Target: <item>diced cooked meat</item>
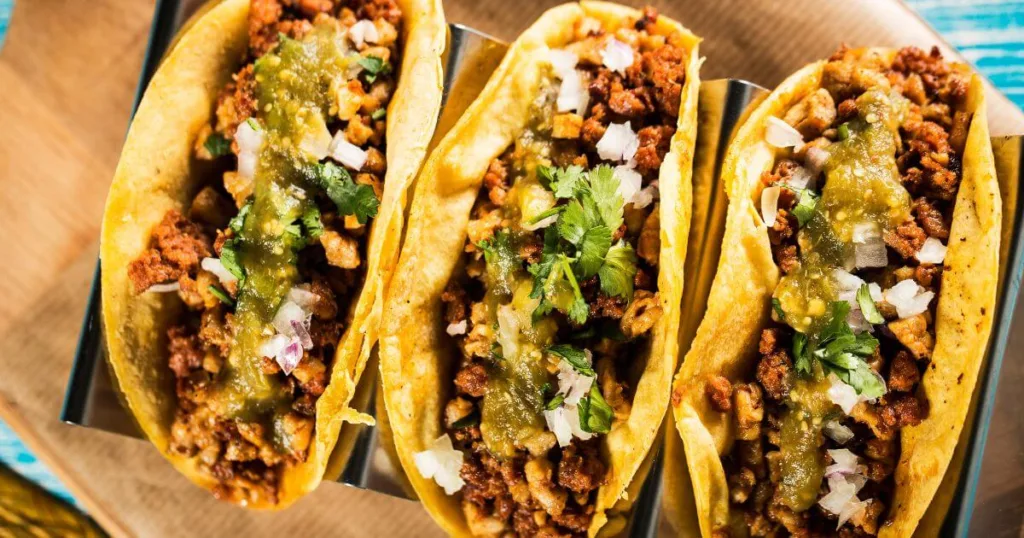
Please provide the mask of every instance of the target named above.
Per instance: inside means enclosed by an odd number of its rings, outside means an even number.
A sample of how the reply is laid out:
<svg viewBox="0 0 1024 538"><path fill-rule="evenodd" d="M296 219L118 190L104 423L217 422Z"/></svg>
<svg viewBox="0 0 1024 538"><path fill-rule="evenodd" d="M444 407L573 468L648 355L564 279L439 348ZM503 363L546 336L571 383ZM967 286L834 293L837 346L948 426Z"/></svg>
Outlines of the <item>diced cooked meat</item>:
<svg viewBox="0 0 1024 538"><path fill-rule="evenodd" d="M929 358L934 347L934 338L929 329L929 323L926 314L918 314L907 318L894 320L888 323L888 328L896 337L898 341L902 344L918 359Z"/></svg>
<svg viewBox="0 0 1024 538"><path fill-rule="evenodd" d="M902 428L919 424L927 415L927 406L913 394L900 394L892 397L892 400L882 406L879 415L881 420L884 425L893 430L903 429Z"/></svg>
<svg viewBox="0 0 1024 538"><path fill-rule="evenodd" d="M129 264L128 275L133 284L136 293L140 293L155 284L177 279L185 274L196 275L200 261L211 254L211 241L198 225L184 217L178 210L169 210L152 233L152 247L141 256Z"/></svg>
<svg viewBox="0 0 1024 538"><path fill-rule="evenodd" d="M170 348L169 366L178 378L188 378L193 370L199 369L202 365L203 354L198 336L182 326L175 326L168 329L169 350Z"/></svg>
<svg viewBox="0 0 1024 538"><path fill-rule="evenodd" d="M446 305L445 316L446 322L450 324L460 322L467 319L468 310L466 293L457 280L451 280L441 296L441 300Z"/></svg>
<svg viewBox="0 0 1024 538"><path fill-rule="evenodd" d="M733 405L735 409L734 418L737 430L737 438L743 440L750 441L758 438L760 434L760 427L764 414L764 408L761 389L755 382L747 384L735 384L733 391Z"/></svg>
<svg viewBox="0 0 1024 538"><path fill-rule="evenodd" d="M642 174L657 173L665 155L670 150L671 139L675 132L673 126L649 126L641 129L637 133L639 144L635 157L637 164L637 170Z"/></svg>
<svg viewBox="0 0 1024 538"><path fill-rule="evenodd" d="M949 238L949 227L941 211L937 208L935 204L924 197L920 197L914 200L912 208L916 221L928 236L944 241Z"/></svg>
<svg viewBox="0 0 1024 538"><path fill-rule="evenodd" d="M714 375L709 377L705 386L705 393L711 404L712 408L721 413L729 412L732 408L732 386L730 381L725 377L718 375Z"/></svg>
<svg viewBox="0 0 1024 538"><path fill-rule="evenodd" d="M501 207L504 203L506 194L509 187L508 180L508 171L506 165L500 157L492 160L484 177L484 186L488 191L488 195L493 205Z"/></svg>
<svg viewBox="0 0 1024 538"><path fill-rule="evenodd" d="M830 127L836 119L837 112L835 103L827 90L820 88L814 92L810 93L789 110L786 114L784 120L795 128L807 139L812 139L821 135L823 131Z"/></svg>
<svg viewBox="0 0 1024 538"><path fill-rule="evenodd" d="M633 299L629 304L620 321L620 327L624 335L628 338L636 338L648 332L662 315L663 311L658 296L646 290L636 290Z"/></svg>
<svg viewBox="0 0 1024 538"><path fill-rule="evenodd" d="M883 238L886 244L904 258L912 258L920 249L927 237L923 229L912 220L909 220L899 225L893 230L886 230L883 234Z"/></svg>
<svg viewBox="0 0 1024 538"><path fill-rule="evenodd" d="M911 354L905 351L899 351L891 363L888 380L888 389L895 391L906 392L911 391L920 379L920 373L914 359Z"/></svg>
<svg viewBox="0 0 1024 538"><path fill-rule="evenodd" d="M561 460L558 467L558 484L576 494L586 494L600 487L604 482L606 468L600 457L596 444L592 442L572 444L563 450Z"/></svg>
<svg viewBox="0 0 1024 538"><path fill-rule="evenodd" d="M487 374L485 367L479 363L470 363L456 373L455 384L460 392L469 396L477 398L483 397L486 388Z"/></svg>

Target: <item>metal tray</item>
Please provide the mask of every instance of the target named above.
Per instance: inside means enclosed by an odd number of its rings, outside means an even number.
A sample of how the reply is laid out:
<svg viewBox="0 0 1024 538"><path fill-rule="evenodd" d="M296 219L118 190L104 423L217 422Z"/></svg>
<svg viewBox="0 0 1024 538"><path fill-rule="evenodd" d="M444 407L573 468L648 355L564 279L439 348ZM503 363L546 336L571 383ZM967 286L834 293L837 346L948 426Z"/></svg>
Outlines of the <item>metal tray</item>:
<svg viewBox="0 0 1024 538"><path fill-rule="evenodd" d="M996 389L1019 292L1024 252L1021 230L1022 205L1015 204L1005 209L998 304L993 334L972 407L971 416L944 484L948 509L943 508L943 536L967 536ZM694 193L705 192L695 197L694 218L704 219L706 234L692 239L686 267L706 259L701 265L716 267L727 201L718 177L727 142L746 110L768 91L754 83L738 80L717 80L702 82L699 115L700 122L694 172ZM68 383L61 420L68 423L139 438L141 434L130 415L124 410L107 366L100 310L100 267L97 263L75 358ZM455 122L481 88L485 78L479 75L493 71L508 46L471 28L451 23L446 53L443 105L435 141ZM410 497L406 479L384 446L378 427L356 426L342 434L352 436L351 453L336 476L338 482L399 497ZM647 477L631 503L632 511L619 533L633 537L671 536L677 534L661 505L664 465L680 465L680 461L667 462L659 445L649 454ZM158 0L135 102L135 107L169 44L196 2L188 0ZM1016 190L1023 153L1021 136L993 139L1005 200L1016 200ZM370 364L360 381L364 412L376 416L377 368ZM703 286L693 286L684 297L684 311L703 313L711 279L706 279ZM669 423L665 435L677 435Z"/></svg>

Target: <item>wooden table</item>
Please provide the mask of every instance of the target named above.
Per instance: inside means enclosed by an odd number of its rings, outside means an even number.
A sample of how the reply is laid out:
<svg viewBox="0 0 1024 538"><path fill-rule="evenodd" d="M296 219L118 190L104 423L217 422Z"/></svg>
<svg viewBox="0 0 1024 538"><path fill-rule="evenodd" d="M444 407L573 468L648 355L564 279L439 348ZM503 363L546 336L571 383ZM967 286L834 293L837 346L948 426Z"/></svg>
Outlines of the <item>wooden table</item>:
<svg viewBox="0 0 1024 538"><path fill-rule="evenodd" d="M0 275L0 416L15 428L34 451L51 466L90 513L113 535L174 536L245 535L304 536L437 535L427 515L414 503L329 483L282 515L251 513L219 503L175 473L147 443L65 425L57 419L97 252L97 237L106 190L119 154L149 30L153 0L24 0L17 2L10 33L0 57L0 186L0 238L4 259ZM902 5L887 1L840 3L815 0L747 2L686 0L682 2L652 2L706 38L701 52L708 57L703 73L706 78L733 75L771 86L802 63L828 54L843 38L852 44L933 43L934 37ZM449 20L466 23L510 41L553 1L466 0L445 2ZM996 132L1024 132L1024 116L1004 99L993 98L990 118Z"/></svg>

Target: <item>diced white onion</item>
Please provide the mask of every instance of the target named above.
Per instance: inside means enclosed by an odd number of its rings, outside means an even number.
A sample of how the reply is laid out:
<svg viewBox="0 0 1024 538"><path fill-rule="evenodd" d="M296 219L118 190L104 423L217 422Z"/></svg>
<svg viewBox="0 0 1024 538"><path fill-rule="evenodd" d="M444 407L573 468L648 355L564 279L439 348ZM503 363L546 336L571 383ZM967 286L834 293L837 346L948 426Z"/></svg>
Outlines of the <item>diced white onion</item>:
<svg viewBox="0 0 1024 538"><path fill-rule="evenodd" d="M518 343L520 335L520 317L512 305L503 305L498 308L497 314L498 328L497 340L502 349L502 354L507 359L518 357Z"/></svg>
<svg viewBox="0 0 1024 538"><path fill-rule="evenodd" d="M201 262L201 267L202 269L214 274L221 282L226 284L236 282L237 278L229 271L225 267L219 258L206 257Z"/></svg>
<svg viewBox="0 0 1024 538"><path fill-rule="evenodd" d="M361 47L365 42L372 43L377 43L379 39L379 34L373 22L365 19L356 22L348 31L348 36L357 47Z"/></svg>
<svg viewBox="0 0 1024 538"><path fill-rule="evenodd" d="M824 424L823 429L825 435L836 442L841 445L846 443L854 437L854 432L849 428L836 420L829 420Z"/></svg>
<svg viewBox="0 0 1024 538"><path fill-rule="evenodd" d="M313 343L311 336L304 322L299 320L292 320L291 325L292 329L296 337L304 349L312 349Z"/></svg>
<svg viewBox="0 0 1024 538"><path fill-rule="evenodd" d="M279 353L290 343L291 339L285 335L279 334L275 334L275 335L263 342L260 346L258 350L261 356L271 358L276 358Z"/></svg>
<svg viewBox="0 0 1024 538"><path fill-rule="evenodd" d="M858 458L854 453L847 449L830 449L827 452L834 462L825 469L825 475L830 477L836 474L848 475L856 473L858 464Z"/></svg>
<svg viewBox="0 0 1024 538"><path fill-rule="evenodd" d="M361 170L365 164L368 157L368 153L357 146L353 145L346 139L343 131L338 131L331 142L329 148L329 153L332 158L350 169L357 171Z"/></svg>
<svg viewBox="0 0 1024 538"><path fill-rule="evenodd" d="M777 219L778 203L781 188L777 186L770 186L764 188L761 193L761 213L766 226L771 228L775 224Z"/></svg>
<svg viewBox="0 0 1024 538"><path fill-rule="evenodd" d="M851 305L851 308L847 318L847 323L855 334L872 331L872 325L867 321L859 307L859 305L855 299L846 301Z"/></svg>
<svg viewBox="0 0 1024 538"><path fill-rule="evenodd" d="M556 107L558 112L576 111L580 116L585 115L586 110L589 103L589 92L584 81L583 74L575 70L571 70L560 77L562 81L559 88L559 92L556 101Z"/></svg>
<svg viewBox="0 0 1024 538"><path fill-rule="evenodd" d="M254 118L250 118L246 121L241 123L238 127L235 134L235 140L238 146L239 151L238 158L238 172L239 176L245 179L253 179L259 151L265 135Z"/></svg>
<svg viewBox="0 0 1024 538"><path fill-rule="evenodd" d="M294 369L299 363L303 356L303 350L302 345L297 337L292 337L288 342L275 356L276 361L285 375L290 375Z"/></svg>
<svg viewBox="0 0 1024 538"><path fill-rule="evenodd" d="M884 300L896 308L899 318L907 318L925 312L928 308L930 302L934 296L934 292L925 290L921 287L912 279L907 279L898 283L884 292Z"/></svg>
<svg viewBox="0 0 1024 538"><path fill-rule="evenodd" d="M171 282L155 284L146 289L146 292L161 293L177 292L180 288L180 283L176 281Z"/></svg>
<svg viewBox="0 0 1024 538"><path fill-rule="evenodd" d="M948 248L939 240L933 237L928 237L916 255L917 260L922 263L939 264L943 263Z"/></svg>
<svg viewBox="0 0 1024 538"><path fill-rule="evenodd" d="M578 56L574 53L570 51L562 49L554 49L547 52L547 57L553 68L554 73L560 78L564 78L565 75L571 72L575 72L575 67L578 62Z"/></svg>
<svg viewBox="0 0 1024 538"><path fill-rule="evenodd" d="M790 176L786 179L785 184L794 189L804 189L811 185L816 174L813 173L805 167L797 167Z"/></svg>
<svg viewBox="0 0 1024 538"><path fill-rule="evenodd" d="M858 268L884 267L888 264L888 259L886 247L884 241L880 235L862 236L863 242L854 241L855 265Z"/></svg>
<svg viewBox="0 0 1024 538"><path fill-rule="evenodd" d="M558 393L565 395L564 403L568 405L577 405L581 398L588 394L594 381L594 376L585 375L575 370L575 368L565 360L561 360L558 365L558 370L557 374L558 382ZM588 360L590 357L590 353L587 349Z"/></svg>
<svg viewBox="0 0 1024 538"><path fill-rule="evenodd" d="M294 332L292 325L293 321L305 322L308 314L297 303L285 300L279 307L273 319L272 323L278 333L288 336L292 336Z"/></svg>
<svg viewBox="0 0 1024 538"><path fill-rule="evenodd" d="M852 241L855 243L865 243L876 237L880 237L880 233L877 224L870 222L861 222L854 225L852 232Z"/></svg>
<svg viewBox="0 0 1024 538"><path fill-rule="evenodd" d="M829 399L841 408L845 414L849 415L853 408L859 403L866 400L859 396L854 388L843 382L833 374L829 374L829 378L831 385L827 392Z"/></svg>
<svg viewBox="0 0 1024 538"><path fill-rule="evenodd" d="M785 148L798 146L804 143L802 135L794 128L783 120L777 117L769 116L765 134L765 138L769 145L779 148Z"/></svg>
<svg viewBox="0 0 1024 538"><path fill-rule="evenodd" d="M650 205L654 200L657 194L657 187L652 184L640 190L633 198L632 202L635 209L642 209Z"/></svg>
<svg viewBox="0 0 1024 538"><path fill-rule="evenodd" d="M614 170L614 175L619 181L617 192L625 204L634 203L634 199L641 190L642 184L642 176L633 169L619 164Z"/></svg>
<svg viewBox="0 0 1024 538"><path fill-rule="evenodd" d="M467 321L468 320L464 319L456 323L451 323L447 326L446 330L447 334L451 336L462 335L466 333L467 327Z"/></svg>
<svg viewBox="0 0 1024 538"><path fill-rule="evenodd" d="M319 295L297 286L288 291L287 300L296 304L306 311L310 311L319 299Z"/></svg>
<svg viewBox="0 0 1024 538"><path fill-rule="evenodd" d="M864 283L864 280L842 269L834 269L832 274L840 291L852 291L856 292Z"/></svg>
<svg viewBox="0 0 1024 538"><path fill-rule="evenodd" d="M632 129L629 121L623 124L613 123L608 126L604 134L596 145L596 149L600 158L604 160L615 161L629 161L634 157L640 143L636 134Z"/></svg>
<svg viewBox="0 0 1024 538"><path fill-rule="evenodd" d="M817 176L823 169L828 159L828 152L816 146L812 146L806 150L805 161L808 169L813 176Z"/></svg>
<svg viewBox="0 0 1024 538"><path fill-rule="evenodd" d="M849 502L843 507L838 516L837 531L844 524L852 518L856 516L867 508L869 501L865 500L866 501L853 502Z"/></svg>
<svg viewBox="0 0 1024 538"><path fill-rule="evenodd" d="M569 445L573 437L583 440L589 440L593 435L582 430L580 426L579 409L574 405L568 404L565 404L553 410L545 410L544 415L549 430L554 433L559 444L559 446L564 447Z"/></svg>
<svg viewBox="0 0 1024 538"><path fill-rule="evenodd" d="M828 478L829 492L817 502L822 508L831 513L838 516L837 530L850 519L865 509L869 501L860 501L856 495L866 481L862 476L856 475L848 476L836 475Z"/></svg>
<svg viewBox="0 0 1024 538"><path fill-rule="evenodd" d="M423 478L432 479L443 489L447 495L452 495L461 490L465 483L461 477L460 472L463 462L463 453L455 449L447 433L436 439L427 450L413 454L414 461L418 471Z"/></svg>
<svg viewBox="0 0 1024 538"><path fill-rule="evenodd" d="M631 66L634 60L634 51L629 45L618 40L612 36L608 41L600 54L604 65L613 71L617 72L624 75L627 68Z"/></svg>

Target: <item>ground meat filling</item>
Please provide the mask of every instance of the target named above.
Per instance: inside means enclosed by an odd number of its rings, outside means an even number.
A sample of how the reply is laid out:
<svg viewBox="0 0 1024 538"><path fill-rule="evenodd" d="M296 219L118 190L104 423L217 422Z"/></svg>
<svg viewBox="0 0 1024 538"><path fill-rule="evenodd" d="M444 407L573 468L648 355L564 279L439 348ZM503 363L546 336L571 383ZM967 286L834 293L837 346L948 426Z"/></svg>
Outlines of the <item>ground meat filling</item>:
<svg viewBox="0 0 1024 538"><path fill-rule="evenodd" d="M308 333L313 347L304 351L298 365L286 376L273 358L256 358L264 374L276 376L291 399L290 409L279 422L288 446L274 442L268 424L221 417L206 404L234 343L233 314L238 282L225 282L202 265L203 259L220 257L224 244L236 233L227 225L252 194L252 185L239 180L231 154L240 151L233 137L239 125L257 113L253 62L277 46L280 34L300 40L320 18L335 18L347 27L368 19L377 29L377 43L363 43L355 47L362 55L379 57L395 66L391 73L381 73L371 82L361 77L349 82L337 119L328 122L332 132L343 128L348 141L364 148L369 158L359 173L352 173L356 183L372 186L379 200L385 171L385 122L383 114L394 88L400 50L397 38L401 31L402 13L393 0L252 0L249 18L250 45L246 62L221 92L213 119L196 140L196 156L229 170L223 173L223 184L204 187L195 197L187 215L171 209L152 232L150 249L129 265L128 274L136 293L144 293L155 285L177 284L177 294L188 308L181 320L167 331L170 369L174 376L178 405L171 433L171 450L184 456L198 458L200 470L217 480L216 496L239 503L277 501L278 478L286 467L305 460L312 437L317 401L326 389L337 344L347 324L345 313L363 275L368 224L360 224L351 216L340 215L325 193L315 194L323 229L318 241L298 252L299 286L313 295Z"/></svg>
<svg viewBox="0 0 1024 538"><path fill-rule="evenodd" d="M794 331L773 313L773 323L762 331L756 372L752 380L731 386L725 378L709 380L707 395L712 406L722 412L733 409L739 438L725 461L732 505L742 511L751 536L875 536L891 501L894 485L893 473L898 457L900 428L920 423L927 415L929 405L917 389L934 345L934 327L930 311L899 320L894 307L880 300L875 304L886 321L873 332L880 345L866 363L885 379L888 392L876 401L859 403L848 416L841 416L841 424L854 433L852 439L842 444L826 435L824 449L849 449L858 457L868 481L857 497L871 500L865 508L836 531L836 516L817 504L802 514L791 511L778 499L781 418L795 375L791 351ZM842 48L832 57L823 70L822 87L789 109L784 119L808 140L804 148L795 148L793 159L780 159L761 178L766 186L784 183L803 162L809 147L825 147L839 139L839 125L857 115L856 97L879 84L888 84L909 100L909 108L900 128L902 142L895 156L902 184L911 195L911 218L884 235L890 265L884 269L866 270L860 276L886 289L907 278L937 295L941 282L942 264L921 263L915 257L929 237L946 242L961 172L962 155L971 116L964 109L969 79L965 71L943 61L937 48L928 53L911 46L900 51L889 66ZM793 212L799 200L785 188L779 198L776 223L768 229L774 260L785 275L800 267L799 223ZM749 394L757 394L757 405L740 409L740 401L750 401ZM830 491L823 483L821 496Z"/></svg>
<svg viewBox="0 0 1024 538"><path fill-rule="evenodd" d="M487 271L480 245L508 225L506 211L518 178L525 174L521 151L514 145L489 164L469 225L464 274L453 277L443 295L445 319L450 328L465 323L465 335L455 336L463 357L454 377L454 392L446 407L444 425L456 448L464 453L462 503L472 531L477 534L514 534L520 536L584 536L591 523L597 489L606 482L607 466L599 453L600 440L597 436L585 441L574 437L569 445L559 448L550 431L542 441L518 448L512 458L498 458L491 454L481 434L479 419L490 373L497 359L492 352L495 341L485 302ZM600 51L609 35L596 20L586 19L576 24L573 42L565 48L578 56L590 101L584 114L555 112L551 122L552 164L557 167L576 165L589 169L602 162L596 146L611 124L629 122L639 141L634 161L644 187L657 186L658 172L675 132L685 74L686 54L677 37L648 34L647 29L659 15L648 7L634 24L613 33L618 40L635 45L634 62L620 74L603 65ZM573 340L571 344L593 351L595 381L616 418L628 418L634 389L626 379L642 341L662 313L656 294L660 243L659 207L656 199L641 209L627 203L622 226L612 234L613 243L622 239L634 247L637 259L632 300L604 293L596 275L578 282L589 311L586 323L579 327L558 311L553 312L559 327L555 342L569 342L569 335L590 329L591 336ZM545 229L539 229L519 239L517 254L524 266L541 260Z"/></svg>

